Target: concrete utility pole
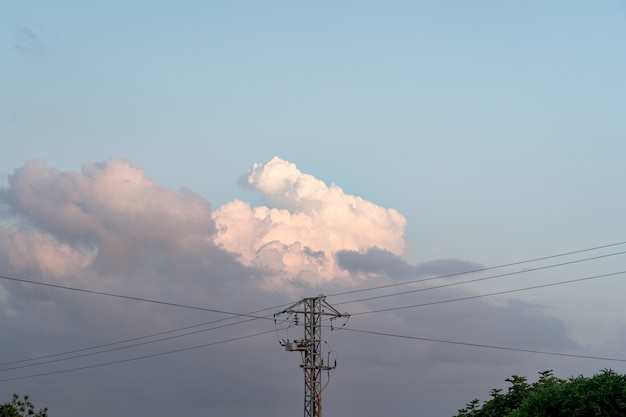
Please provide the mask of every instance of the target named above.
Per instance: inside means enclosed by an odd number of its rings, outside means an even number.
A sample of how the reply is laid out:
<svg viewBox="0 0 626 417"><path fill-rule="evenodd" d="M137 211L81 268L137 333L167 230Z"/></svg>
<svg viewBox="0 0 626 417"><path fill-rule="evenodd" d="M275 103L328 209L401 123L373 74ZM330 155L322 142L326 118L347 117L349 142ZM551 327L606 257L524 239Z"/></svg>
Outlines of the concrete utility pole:
<svg viewBox="0 0 626 417"><path fill-rule="evenodd" d="M294 322L298 324L300 315L304 316L304 338L300 340L281 340L281 345L285 347L285 351L292 351L301 352L302 360L300 367L304 369L305 385L304 408L304 417L321 417L321 394L323 389L322 384L322 371L336 368L336 360L333 366L329 363L325 364L321 352L321 325L322 317L328 317L332 320L341 317L349 317L347 313L342 314L325 301L325 296L321 295L313 298L305 298L282 311L274 315L274 317L285 314L294 315ZM327 362L331 361L329 357Z"/></svg>

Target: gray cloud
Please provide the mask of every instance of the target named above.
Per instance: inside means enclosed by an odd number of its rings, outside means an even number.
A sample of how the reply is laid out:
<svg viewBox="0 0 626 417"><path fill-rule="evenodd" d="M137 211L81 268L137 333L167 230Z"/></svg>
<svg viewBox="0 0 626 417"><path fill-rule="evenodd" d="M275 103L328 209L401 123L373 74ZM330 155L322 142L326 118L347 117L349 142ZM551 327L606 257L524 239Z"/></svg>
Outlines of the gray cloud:
<svg viewBox="0 0 626 417"><path fill-rule="evenodd" d="M375 248L369 248L365 253L348 250L339 251L336 255L337 261L340 267L356 274L360 273L365 274L382 274L394 276L399 278L413 276L416 272L416 268L408 264L397 255L383 249Z"/></svg>
<svg viewBox="0 0 626 417"><path fill-rule="evenodd" d="M377 275L383 275L397 279L406 279L429 276L443 276L473 271L483 268L483 264L455 259L443 259L433 260L421 263L415 266L410 265L399 256L383 249L373 247L364 252L346 250L337 252L336 257L340 267L349 271L354 274Z"/></svg>
<svg viewBox="0 0 626 417"><path fill-rule="evenodd" d="M261 287L266 271L241 264L238 256L214 245L212 237L217 232L209 202L192 191L174 192L161 187L130 162L113 159L101 164L86 163L80 172L62 172L37 161L26 164L9 177L7 186L0 190L5 226L0 227L0 273L41 281L241 313L273 307L260 314L271 314L302 296L328 295L328 302L353 315L345 327L407 336L557 351L578 351L565 325L538 306L513 301L499 305L477 300L366 314L371 311L457 298L473 293L469 289L454 287L364 301L361 293L332 295L416 277L443 275L479 267L477 263L448 259L410 265L397 254L378 248L337 252L336 262L355 279L318 283L306 276L295 276L290 295ZM0 383L3 392L29 393L37 405L50 407L50 416L76 417L86 412L95 417L131 414L159 416L186 413L230 416L254 414L261 417L302 412L303 378L297 353L285 352L278 342L279 337L302 338L302 326L276 330L273 320L242 318L195 327L187 332L240 322L226 327L127 349L10 371L0 364L0 379L57 371L205 345L198 349L102 367ZM531 375L542 369L576 371L568 358L544 358L521 353L324 329L324 349L336 352L339 367L331 372L331 381L323 396L326 413L374 417L382 413L413 416L419 403L419 413L438 417L448 416L476 396L481 396L513 373ZM228 315L22 284L0 281L0 327L7 342L0 344L0 357L6 362L93 346L222 319ZM325 261L328 252L307 246L298 248L312 260ZM263 332L267 334L222 344L218 342ZM383 291L367 291L366 296L387 294Z"/></svg>

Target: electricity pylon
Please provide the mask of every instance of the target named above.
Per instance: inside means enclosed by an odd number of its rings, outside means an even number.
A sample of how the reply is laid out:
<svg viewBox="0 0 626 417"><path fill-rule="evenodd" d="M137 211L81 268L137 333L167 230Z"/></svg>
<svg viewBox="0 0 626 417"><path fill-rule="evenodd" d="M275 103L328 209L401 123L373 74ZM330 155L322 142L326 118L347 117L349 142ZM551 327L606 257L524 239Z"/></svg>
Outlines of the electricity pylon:
<svg viewBox="0 0 626 417"><path fill-rule="evenodd" d="M340 313L333 307L325 301L325 296L321 295L313 298L305 298L275 315L287 314L294 315L294 321L298 324L300 315L304 316L304 338L300 340L283 340L279 343L285 347L285 351L294 351L301 352L302 360L300 367L304 369L305 385L304 408L304 417L321 417L322 371L336 368L336 360L333 366L329 363L325 364L321 352L321 321L324 316L331 319L350 316L346 313Z"/></svg>

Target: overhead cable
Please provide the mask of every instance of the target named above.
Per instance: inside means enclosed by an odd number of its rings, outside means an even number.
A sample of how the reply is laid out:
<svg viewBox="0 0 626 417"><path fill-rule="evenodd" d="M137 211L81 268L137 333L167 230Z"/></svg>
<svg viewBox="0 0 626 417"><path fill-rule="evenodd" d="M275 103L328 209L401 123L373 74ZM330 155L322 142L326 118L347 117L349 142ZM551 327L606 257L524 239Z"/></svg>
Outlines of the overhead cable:
<svg viewBox="0 0 626 417"><path fill-rule="evenodd" d="M383 309L352 313L349 316L356 316L360 315L384 312L428 306L461 301L511 293L555 286L585 281L624 274L626 274L626 271L620 271L618 272L610 273L588 277L563 281L515 289L470 296L458 298L412 305L397 307L392 307Z"/></svg>
<svg viewBox="0 0 626 417"><path fill-rule="evenodd" d="M192 306L183 304L149 299L140 297L124 295L80 288L59 285L23 279L5 276L0 275L0 279L11 281L44 286L59 289L69 290L84 293L94 294L118 298L144 302L164 305L177 307L211 312L229 315L239 317L264 318L247 314L236 313L215 309L196 306Z"/></svg>
<svg viewBox="0 0 626 417"><path fill-rule="evenodd" d="M490 276L444 284L430 287L421 288L383 295L375 296L354 300L334 303L335 305L339 305L365 301L390 297L412 293L455 286L470 283L483 281L515 275L553 268L605 258L620 255L626 254L626 251L619 252L581 259L544 266ZM435 279L443 278L444 276L435 277L421 280L418 282L422 282Z"/></svg>
<svg viewBox="0 0 626 417"><path fill-rule="evenodd" d="M182 352L230 342L264 335L270 333L274 333L274 328L272 330L218 341L168 351L131 358L108 362L72 368L36 374L0 379L0 382L5 382L19 380L56 374L65 373L94 368L140 360L167 355L169 354Z"/></svg>
<svg viewBox="0 0 626 417"><path fill-rule="evenodd" d="M252 318L237 322L225 324L220 326L216 326L208 329L204 329L177 335L132 344L119 347L115 347L103 350L100 350L93 352L78 354L71 356L39 362L16 366L0 369L0 372L25 368L70 360L120 350L141 346L149 344L173 339L218 329L248 322L256 320L257 319ZM48 357L62 355L61 353L56 355L48 355ZM25 362L23 360L18 362Z"/></svg>
<svg viewBox="0 0 626 417"><path fill-rule="evenodd" d="M0 366L4 366L88 351L149 338L190 329L240 317L246 317L250 319L215 327L121 347L64 358L11 368L0 369L0 371L40 365L113 351L181 337L228 326L240 324L259 319L271 319L267 316L260 316L254 315L267 310L280 308L288 304L268 308L245 314L228 312L226 311L136 297L45 283L4 276L0 276L1 279L68 290L153 303L198 310L227 314L231 316L208 322L110 343L54 354L16 361L1 363ZM616 243L512 263L497 266L424 279L415 280L333 294L332 296L369 291L419 282L485 271L581 253L625 244L626 241ZM353 313L352 315L368 314L454 302L546 287L560 285L621 274L626 271L535 286L434 302L378 310ZM626 251L577 260L521 271L432 287L406 291L399 293L371 297L335 304L345 304L387 297L425 290L445 287L544 269L613 256L626 253ZM111 364L137 359L133 358L127 360L112 362ZM163 354L186 350L185 348ZM149 357L161 355L160 354L144 356ZM197 347L207 346L215 343L211 343ZM89 367L74 368L75 369L85 369ZM92 367L105 365L99 364Z"/></svg>
<svg viewBox="0 0 626 417"><path fill-rule="evenodd" d="M533 349L527 349L507 347L483 344L472 343L428 338L380 332L344 327L343 330L352 332L398 338L415 340L431 342L452 344L473 347L493 349L520 352L539 354L584 359L588 359L621 362L626 362L626 359L596 356L572 354L537 350Z"/></svg>
<svg viewBox="0 0 626 417"><path fill-rule="evenodd" d="M122 340L63 352L7 362L0 363L0 367L15 364L68 355L117 345L155 337L187 330L233 319L233 317L228 317L197 324L136 337ZM38 365L86 356L134 347L138 346L186 336L217 329L221 328L245 323L262 318L269 319L271 314L256 318L249 318L249 319L214 327L181 334L140 343L95 352L91 353L78 355L62 359L40 362L33 364L11 368L0 369L0 372L6 370ZM281 305L254 311L246 314L247 315L257 314L269 310L275 310L288 304Z"/></svg>
<svg viewBox="0 0 626 417"><path fill-rule="evenodd" d="M370 291L387 288L415 283L438 279L447 278L474 273L482 272L535 262L545 260L561 257L592 251L618 246L626 244L626 241L623 241L614 243L588 248L553 255L536 258L488 267L448 274L422 279L418 279L400 282L365 288L352 290L331 294L327 294L328 297L351 294L356 293Z"/></svg>

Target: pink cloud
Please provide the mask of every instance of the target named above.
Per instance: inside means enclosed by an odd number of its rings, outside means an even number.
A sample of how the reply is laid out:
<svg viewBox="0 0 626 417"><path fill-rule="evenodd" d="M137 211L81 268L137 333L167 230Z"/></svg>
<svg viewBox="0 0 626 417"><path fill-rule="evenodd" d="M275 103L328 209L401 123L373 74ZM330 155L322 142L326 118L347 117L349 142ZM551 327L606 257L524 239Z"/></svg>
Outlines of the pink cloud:
<svg viewBox="0 0 626 417"><path fill-rule="evenodd" d="M54 168L47 167L43 161L30 161L9 177L9 187L1 191L0 197L19 218L22 225L30 225L38 230L38 237L21 235L14 230L12 239L32 240L40 243L47 239L48 245L56 245L56 253L63 253L62 247L71 247L76 251L85 251L94 253L94 267L101 271L124 270L132 269L149 257L168 256L181 252L190 251L207 240L215 231L210 204L196 193L184 189L177 193L162 187L146 177L144 171L125 160L111 159L104 163L84 163L81 172L61 172Z"/></svg>
<svg viewBox="0 0 626 417"><path fill-rule="evenodd" d="M342 250L364 251L372 247L377 247L399 255L404 247L403 235L406 219L393 208L384 208L357 196L347 194L336 184L328 185L311 175L300 172L294 164L276 157L264 164L254 164L239 182L246 188L261 192L266 206L253 207L239 200L232 201L216 209L213 215L218 228L215 242L226 249L240 254L242 262L247 265L263 268L273 273L275 285L286 279L296 279L305 277L313 283L328 281L338 277L347 278L347 272L338 268L334 254Z"/></svg>

